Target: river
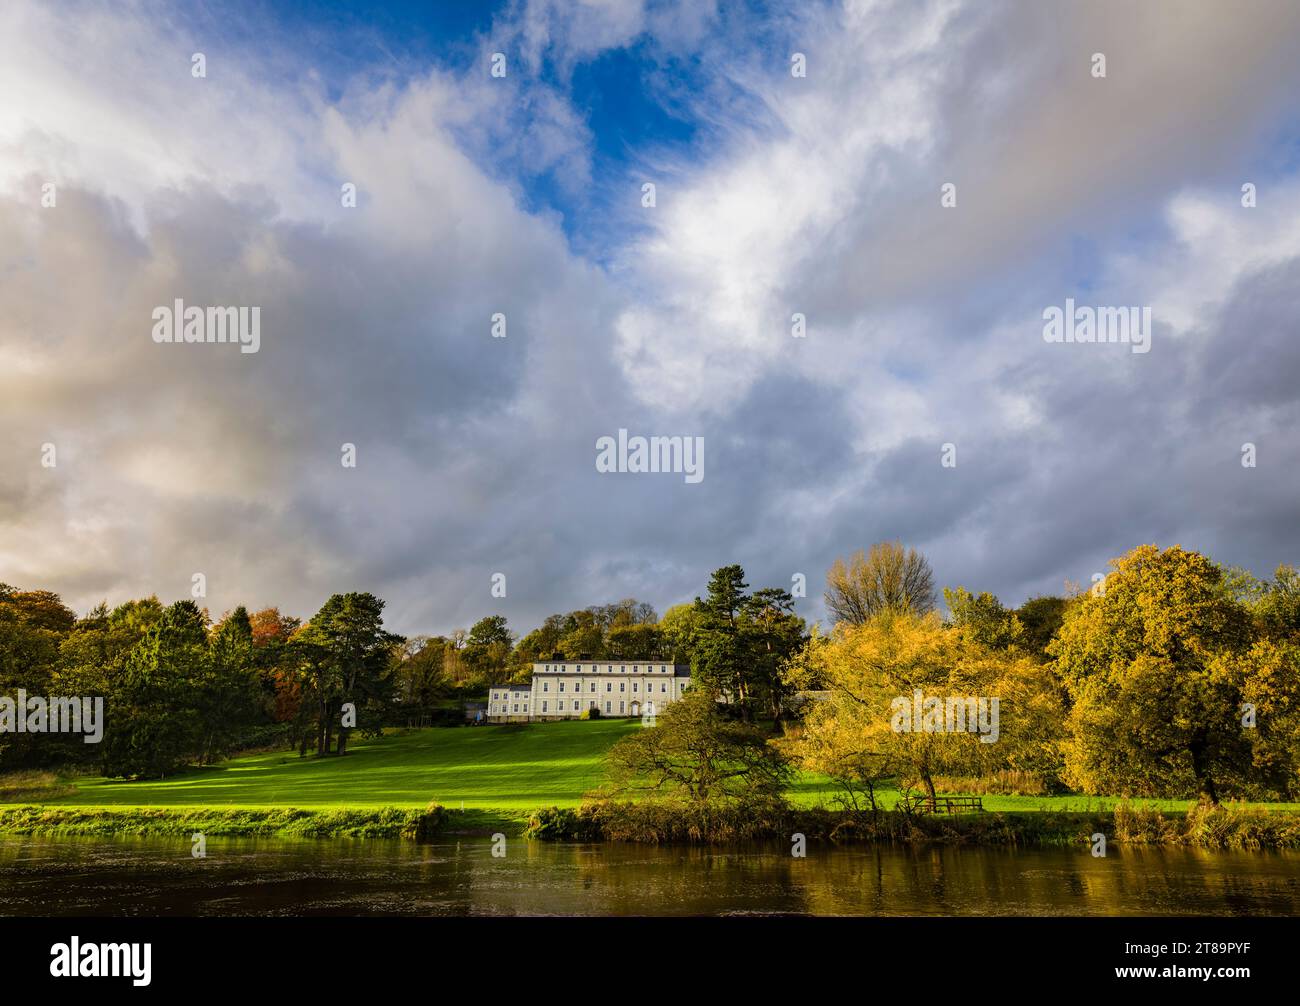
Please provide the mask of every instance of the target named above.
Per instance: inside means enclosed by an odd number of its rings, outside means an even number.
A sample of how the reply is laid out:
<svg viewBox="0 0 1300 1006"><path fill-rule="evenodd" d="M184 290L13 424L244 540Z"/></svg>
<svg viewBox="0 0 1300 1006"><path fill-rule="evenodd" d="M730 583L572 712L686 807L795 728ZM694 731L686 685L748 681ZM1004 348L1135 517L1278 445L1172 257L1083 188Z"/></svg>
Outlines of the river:
<svg viewBox="0 0 1300 1006"><path fill-rule="evenodd" d="M1093 858L1087 850L929 847L809 847L806 858L793 858L786 847L694 848L508 841L503 857L493 857L491 838L466 838L428 845L397 841L207 839L207 858L194 859L187 840L118 840L0 836L0 916L85 915L132 916L193 915L711 915L744 914L885 915L1300 915L1300 853L1209 852L1179 849L1120 849L1112 846L1106 858Z"/></svg>

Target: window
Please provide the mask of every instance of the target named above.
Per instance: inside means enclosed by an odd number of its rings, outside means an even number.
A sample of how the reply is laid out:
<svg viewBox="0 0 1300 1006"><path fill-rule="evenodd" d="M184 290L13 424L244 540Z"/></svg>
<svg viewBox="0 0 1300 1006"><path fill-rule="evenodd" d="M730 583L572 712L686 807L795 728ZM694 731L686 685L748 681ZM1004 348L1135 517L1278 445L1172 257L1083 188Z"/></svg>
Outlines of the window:
<svg viewBox="0 0 1300 1006"><path fill-rule="evenodd" d="M612 682L606 682L607 688L607 692L613 691L612 690Z"/></svg>
<svg viewBox="0 0 1300 1006"><path fill-rule="evenodd" d="M661 686L660 690L662 694L667 692L667 682L661 682Z"/></svg>
<svg viewBox="0 0 1300 1006"><path fill-rule="evenodd" d="M606 700L605 705L605 712L607 713L611 712L611 702Z"/></svg>
<svg viewBox="0 0 1300 1006"><path fill-rule="evenodd" d="M565 684L562 680L559 684L558 691L563 693L565 689Z"/></svg>
<svg viewBox="0 0 1300 1006"><path fill-rule="evenodd" d="M590 691L593 693L597 692L597 684L596 680L591 682Z"/></svg>
<svg viewBox="0 0 1300 1006"><path fill-rule="evenodd" d="M638 682L634 680L632 683L632 690L634 693L638 692Z"/></svg>
<svg viewBox="0 0 1300 1006"><path fill-rule="evenodd" d="M548 712L548 702L543 700L542 708L542 712Z"/></svg>
<svg viewBox="0 0 1300 1006"><path fill-rule="evenodd" d="M545 692L549 691L549 682L543 682L543 691Z"/></svg>
<svg viewBox="0 0 1300 1006"><path fill-rule="evenodd" d="M633 673L637 673L638 669L638 665L633 665Z"/></svg>
<svg viewBox="0 0 1300 1006"><path fill-rule="evenodd" d="M619 708L620 714L624 713L625 709L625 704L622 700L619 703Z"/></svg>
<svg viewBox="0 0 1300 1006"><path fill-rule="evenodd" d="M626 692L626 682L621 680L620 685L620 692Z"/></svg>
<svg viewBox="0 0 1300 1006"><path fill-rule="evenodd" d="M665 665L661 665L661 673L666 673L667 671L667 666Z"/></svg>
<svg viewBox="0 0 1300 1006"><path fill-rule="evenodd" d="M626 672L626 665L621 665L620 668L620 672Z"/></svg>
<svg viewBox="0 0 1300 1006"><path fill-rule="evenodd" d="M518 703L515 703L513 707L513 712L518 713L519 711L519 707Z"/></svg>

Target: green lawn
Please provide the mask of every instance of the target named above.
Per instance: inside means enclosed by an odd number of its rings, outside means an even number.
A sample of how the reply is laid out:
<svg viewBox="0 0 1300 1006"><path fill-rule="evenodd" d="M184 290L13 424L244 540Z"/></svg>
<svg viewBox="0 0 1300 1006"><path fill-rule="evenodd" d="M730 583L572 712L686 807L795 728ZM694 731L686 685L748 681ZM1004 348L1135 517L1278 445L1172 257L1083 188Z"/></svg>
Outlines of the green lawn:
<svg viewBox="0 0 1300 1006"><path fill-rule="evenodd" d="M381 739L354 742L345 758L300 758L289 752L255 754L160 781L134 782L88 777L74 779L71 791L54 787L49 796L34 795L16 802L85 807L335 808L422 807L434 800L453 809L507 811L515 815L548 805L573 806L604 781L603 755L616 740L639 728L639 719L571 721L515 727L436 728L394 733ZM983 806L990 811L1101 810L1115 806L1114 797L984 796ZM801 775L790 792L791 801L803 807L830 803L836 791L825 777ZM1188 800L1150 800L1137 802L1167 810L1186 810ZM898 793L889 789L877 795L884 806L892 806ZM1300 810L1300 804L1273 804L1280 808Z"/></svg>
<svg viewBox="0 0 1300 1006"><path fill-rule="evenodd" d="M562 721L518 729L494 727L435 728L397 733L371 741L355 741L344 758L300 758L290 751L251 755L160 781L128 782L98 778L77 778L75 794L42 802L75 806L243 807L360 808L388 806L421 808L434 799L449 808L489 808L526 811L545 805L577 805L583 793L603 782L603 754L618 739L639 726L639 720Z"/></svg>

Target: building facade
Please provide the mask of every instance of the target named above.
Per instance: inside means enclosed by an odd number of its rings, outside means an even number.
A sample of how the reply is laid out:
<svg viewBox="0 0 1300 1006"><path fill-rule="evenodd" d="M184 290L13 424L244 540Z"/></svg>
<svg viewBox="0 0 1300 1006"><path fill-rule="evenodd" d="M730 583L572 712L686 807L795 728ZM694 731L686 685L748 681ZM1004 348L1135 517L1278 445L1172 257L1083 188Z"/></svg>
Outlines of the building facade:
<svg viewBox="0 0 1300 1006"><path fill-rule="evenodd" d="M492 686L489 691L488 719L495 722L577 719L588 709L596 709L602 717L627 717L652 715L680 697L690 684L689 665L660 661L631 660L571 661L552 660L534 663L531 683L526 685Z"/></svg>

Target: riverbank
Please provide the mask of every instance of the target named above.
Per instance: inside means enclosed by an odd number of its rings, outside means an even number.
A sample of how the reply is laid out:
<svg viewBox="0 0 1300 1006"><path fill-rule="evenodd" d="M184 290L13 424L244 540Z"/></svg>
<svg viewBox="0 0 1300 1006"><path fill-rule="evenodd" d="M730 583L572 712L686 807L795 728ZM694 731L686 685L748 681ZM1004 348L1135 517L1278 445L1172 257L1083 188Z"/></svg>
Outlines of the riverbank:
<svg viewBox="0 0 1300 1006"><path fill-rule="evenodd" d="M259 809L167 808L88 808L32 805L0 807L0 834L40 837L177 837L189 839L196 834L215 837L335 838L430 840L451 830L448 811L436 804L420 810L405 808L310 810L295 808ZM482 827L495 823L489 816L460 814L456 825Z"/></svg>
<svg viewBox="0 0 1300 1006"><path fill-rule="evenodd" d="M748 842L793 842L798 834L808 843L836 846L883 844L1018 847L1096 847L1098 834L1109 844L1250 851L1300 849L1300 814L1230 804L1211 809L1193 805L1181 813L1122 805L1114 811L1054 811L916 815L899 811L853 812L814 808L691 807L651 802L637 804L605 802L570 808L541 808L523 820L508 811L450 810L435 804L421 810L393 807L372 809L89 808L36 805L0 807L0 834L39 837L130 837L189 838L196 834L213 837L396 839L421 842L450 837L502 834L536 840L722 846Z"/></svg>
<svg viewBox="0 0 1300 1006"><path fill-rule="evenodd" d="M626 803L607 801L586 804L579 809L549 808L532 814L523 836L541 840L709 844L755 841L826 842L834 844L886 843L911 845L940 844L1002 846L1086 846L1104 855L1099 836L1107 843L1246 851L1300 849L1300 814L1235 804L1212 807L1191 804L1182 814L1124 804L1109 812L1098 811L1079 813L1054 811L956 814L918 814L895 810L872 813L783 806L687 805L658 802Z"/></svg>

